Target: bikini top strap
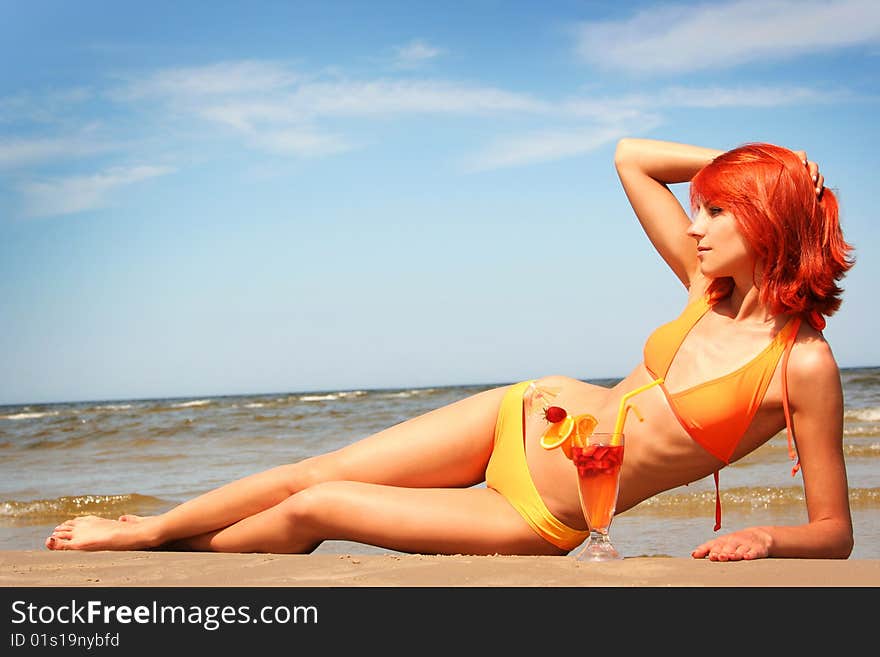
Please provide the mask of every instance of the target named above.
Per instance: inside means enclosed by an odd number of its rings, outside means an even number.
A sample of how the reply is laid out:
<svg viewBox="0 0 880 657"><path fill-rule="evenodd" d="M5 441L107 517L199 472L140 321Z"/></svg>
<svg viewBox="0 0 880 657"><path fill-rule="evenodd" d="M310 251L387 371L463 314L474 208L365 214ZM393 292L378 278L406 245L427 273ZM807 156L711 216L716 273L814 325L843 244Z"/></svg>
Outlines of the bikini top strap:
<svg viewBox="0 0 880 657"><path fill-rule="evenodd" d="M785 416L789 456L791 460L797 460L791 471L792 476L795 476L800 467L799 458L797 454L794 434L788 399L787 372L788 361L793 346L798 334L801 320L798 317L794 322L794 326L788 338L783 358L782 366L783 405Z"/></svg>
<svg viewBox="0 0 880 657"><path fill-rule="evenodd" d="M719 470L716 470L713 474L715 489L715 524L713 530L718 531L722 525L722 512L720 495L719 484Z"/></svg>

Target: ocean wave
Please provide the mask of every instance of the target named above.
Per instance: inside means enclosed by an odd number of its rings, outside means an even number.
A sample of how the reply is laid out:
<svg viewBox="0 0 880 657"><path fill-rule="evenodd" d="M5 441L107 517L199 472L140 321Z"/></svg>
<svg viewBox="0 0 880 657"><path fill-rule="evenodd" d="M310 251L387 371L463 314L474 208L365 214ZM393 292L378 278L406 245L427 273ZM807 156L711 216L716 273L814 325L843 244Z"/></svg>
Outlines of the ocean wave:
<svg viewBox="0 0 880 657"><path fill-rule="evenodd" d="M844 438L860 439L865 438L880 437L880 425L856 426L849 425L844 428Z"/></svg>
<svg viewBox="0 0 880 657"><path fill-rule="evenodd" d="M880 382L880 375L877 373L860 373L844 374L842 378L845 386L864 385L868 387L872 387L878 385Z"/></svg>
<svg viewBox="0 0 880 657"><path fill-rule="evenodd" d="M24 501L8 500L0 502L0 526L14 524L40 524L60 521L73 517L84 515L93 515L114 518L127 513L142 514L154 512L169 505L166 501L158 498L134 493L119 495L81 495Z"/></svg>
<svg viewBox="0 0 880 657"><path fill-rule="evenodd" d="M59 415L60 411L46 411L44 412L21 412L4 415L0 415L0 419L17 420L38 419L38 418L55 416Z"/></svg>
<svg viewBox="0 0 880 657"><path fill-rule="evenodd" d="M846 409L844 417L845 421L864 422L875 422L880 421L880 407L866 407L864 408L854 408Z"/></svg>
<svg viewBox="0 0 880 657"><path fill-rule="evenodd" d="M177 403L169 405L172 408L184 408L199 407L208 405L213 403L213 399L198 399L200 400L195 400Z"/></svg>
<svg viewBox="0 0 880 657"><path fill-rule="evenodd" d="M803 505L805 501L803 489L799 487L736 487L721 490L721 499L723 508L744 511L773 508L794 505ZM715 504L715 490L689 492L685 491L666 492L649 499L628 511L627 515L653 514L674 517L689 517L696 513L714 512ZM849 492L850 504L852 508L873 509L880 508L880 488L852 488Z"/></svg>
<svg viewBox="0 0 880 657"><path fill-rule="evenodd" d="M435 388L418 388L414 389L410 389L384 393L376 396L382 398L407 398L424 395L430 395L438 390Z"/></svg>
<svg viewBox="0 0 880 657"><path fill-rule="evenodd" d="M92 407L92 410L107 411L111 411L128 410L134 407L132 404L106 404Z"/></svg>
<svg viewBox="0 0 880 657"><path fill-rule="evenodd" d="M318 401L329 401L336 400L340 398L338 392L333 394L319 395L303 395L298 397L298 400L307 402Z"/></svg>
<svg viewBox="0 0 880 657"><path fill-rule="evenodd" d="M27 450L67 450L76 449L87 444L91 437L86 435L79 435L60 439L51 432L41 432L30 437L31 439L15 446Z"/></svg>
<svg viewBox="0 0 880 657"><path fill-rule="evenodd" d="M873 457L880 456L880 443L872 443L868 444L844 444L844 452L846 456L865 457Z"/></svg>

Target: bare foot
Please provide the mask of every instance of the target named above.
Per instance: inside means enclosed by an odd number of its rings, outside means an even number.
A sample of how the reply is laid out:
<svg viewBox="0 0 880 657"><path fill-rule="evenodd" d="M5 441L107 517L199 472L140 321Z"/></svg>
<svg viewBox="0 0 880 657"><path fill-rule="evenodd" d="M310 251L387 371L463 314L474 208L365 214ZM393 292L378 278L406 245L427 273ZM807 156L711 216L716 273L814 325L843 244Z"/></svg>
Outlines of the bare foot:
<svg viewBox="0 0 880 657"><path fill-rule="evenodd" d="M64 522L57 526L50 537L46 539L45 546L51 550L136 550L154 547L160 542L156 539L155 523L149 521L153 518L140 518L136 521L127 521L123 522L94 516L82 516Z"/></svg>
<svg viewBox="0 0 880 657"><path fill-rule="evenodd" d="M141 516L133 514L125 514L118 517L119 522L137 522L145 519L152 516Z"/></svg>

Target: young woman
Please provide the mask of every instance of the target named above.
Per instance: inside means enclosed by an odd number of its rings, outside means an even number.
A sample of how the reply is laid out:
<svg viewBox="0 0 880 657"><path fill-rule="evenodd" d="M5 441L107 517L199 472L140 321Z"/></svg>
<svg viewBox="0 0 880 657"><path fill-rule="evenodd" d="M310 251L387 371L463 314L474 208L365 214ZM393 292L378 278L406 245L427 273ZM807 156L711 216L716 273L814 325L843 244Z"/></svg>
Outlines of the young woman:
<svg viewBox="0 0 880 657"><path fill-rule="evenodd" d="M652 244L688 291L683 315L653 332L645 344L644 361L612 389L563 376L550 376L482 392L394 426L338 450L240 479L153 517L124 516L117 521L89 516L63 522L45 542L48 549L141 549L158 547L237 552L306 553L325 540L350 540L404 552L565 555L589 535L578 499L576 470L562 449L543 449L538 442L548 423L541 413L528 412L536 390L556 389L555 405L597 418L596 431L612 429L622 395L661 377L664 382L639 393L638 406L645 421L628 423L617 510L622 512L663 491L706 477L759 447L785 427L796 444L809 520L800 526L758 526L715 537L694 548L693 557L724 561L768 557L847 558L853 545L846 472L842 450L843 400L838 366L821 332L825 319L841 305L838 282L853 264L839 226L836 199L807 155L768 144L751 144L726 152L675 143L627 138L617 144L615 163L627 197ZM692 220L666 185L691 181Z"/></svg>

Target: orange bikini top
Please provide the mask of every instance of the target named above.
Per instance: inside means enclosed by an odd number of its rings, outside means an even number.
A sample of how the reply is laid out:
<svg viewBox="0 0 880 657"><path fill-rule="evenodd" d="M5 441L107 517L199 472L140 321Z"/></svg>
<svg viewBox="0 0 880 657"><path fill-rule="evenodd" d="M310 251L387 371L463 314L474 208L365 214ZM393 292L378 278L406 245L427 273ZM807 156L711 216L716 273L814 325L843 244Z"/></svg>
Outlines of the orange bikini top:
<svg viewBox="0 0 880 657"><path fill-rule="evenodd" d="M793 436L789 411L786 373L788 356L799 331L801 319L797 316L791 318L763 351L746 364L730 373L671 394L664 383L660 385L676 418L693 440L722 462L728 464L737 446L744 435L762 402L780 358L784 354L782 375L784 408L788 433L790 457L796 457L792 444ZM657 328L649 337L644 346L644 365L654 378L665 378L682 343L695 325L711 307L707 298L703 297L687 306L678 318ZM717 470L714 475L716 486L716 531L720 526L720 498L717 494L718 476ZM798 470L795 464L792 475Z"/></svg>

